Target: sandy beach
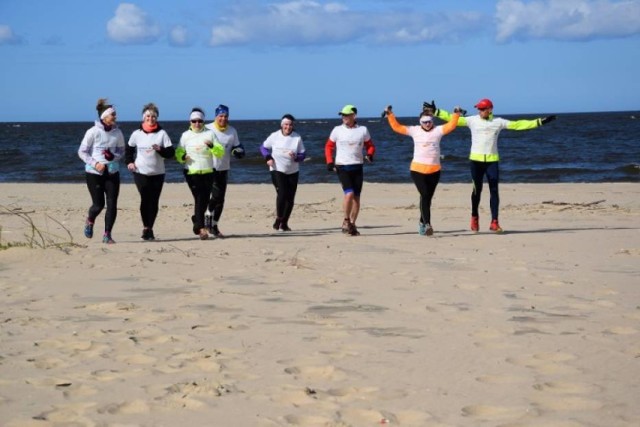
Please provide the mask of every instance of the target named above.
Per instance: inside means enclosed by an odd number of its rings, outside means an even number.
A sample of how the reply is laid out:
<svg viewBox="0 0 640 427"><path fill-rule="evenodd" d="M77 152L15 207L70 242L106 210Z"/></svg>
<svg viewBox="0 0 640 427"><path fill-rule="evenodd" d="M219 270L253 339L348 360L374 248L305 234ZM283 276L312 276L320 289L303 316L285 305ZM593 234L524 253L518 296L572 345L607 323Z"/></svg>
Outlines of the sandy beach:
<svg viewBox="0 0 640 427"><path fill-rule="evenodd" d="M639 426L640 414L640 185L636 183L594 184L501 184L501 234L489 233L488 190L482 196L480 233L469 232L470 184L440 184L432 205L434 237L417 235L418 196L413 184L365 184L358 226L362 235L354 238L340 233L342 195L338 183L300 185L288 233L272 231L276 195L271 185L230 185L220 227L226 238L201 241L191 233L192 198L185 184L165 184L153 242L142 241L138 193L133 185L122 185L113 246L100 242L104 213L96 221L96 236L88 241L81 232L90 200L84 184L0 184L0 245L0 279L0 425L7 427L66 426L330 426L334 427L399 426Z"/></svg>

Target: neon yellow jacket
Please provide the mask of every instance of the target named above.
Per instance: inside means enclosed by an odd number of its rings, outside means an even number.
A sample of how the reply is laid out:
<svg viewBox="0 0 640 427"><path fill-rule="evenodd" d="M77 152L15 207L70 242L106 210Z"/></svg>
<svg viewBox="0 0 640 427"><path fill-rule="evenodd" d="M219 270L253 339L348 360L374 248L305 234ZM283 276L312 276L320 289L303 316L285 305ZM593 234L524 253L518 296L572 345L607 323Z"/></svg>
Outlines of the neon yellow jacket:
<svg viewBox="0 0 640 427"><path fill-rule="evenodd" d="M214 172L213 157L221 158L224 154L224 148L219 142L211 130L203 130L199 132L195 132L190 129L182 134L179 145L176 149L175 155L176 159L179 163L183 164L189 175L196 174L205 174ZM214 144L210 149L209 144Z"/></svg>

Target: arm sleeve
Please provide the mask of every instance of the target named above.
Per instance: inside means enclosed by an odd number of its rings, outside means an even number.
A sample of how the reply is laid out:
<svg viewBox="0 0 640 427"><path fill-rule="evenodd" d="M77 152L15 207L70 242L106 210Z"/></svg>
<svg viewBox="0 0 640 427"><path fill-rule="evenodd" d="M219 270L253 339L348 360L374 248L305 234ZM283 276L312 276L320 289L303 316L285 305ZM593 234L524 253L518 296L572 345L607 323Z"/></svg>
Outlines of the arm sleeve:
<svg viewBox="0 0 640 427"><path fill-rule="evenodd" d="M162 146L158 152L158 153L162 158L167 159L174 157L175 153L175 149L171 142L170 138L166 132L165 131L162 140Z"/></svg>
<svg viewBox="0 0 640 427"><path fill-rule="evenodd" d="M400 134L404 135L408 135L408 131L406 126L400 124L397 120L394 114L395 113L389 112L387 115L388 122L393 131Z"/></svg>
<svg viewBox="0 0 640 427"><path fill-rule="evenodd" d="M336 142L331 140L332 139L327 139L325 146L325 156L326 162L327 164L331 163L335 163L334 162L333 156L336 148Z"/></svg>
<svg viewBox="0 0 640 427"><path fill-rule="evenodd" d="M130 138L129 143L125 148L125 157L124 161L126 165L131 164L129 163L134 163L135 159L136 147L131 145L130 146L131 140Z"/></svg>
<svg viewBox="0 0 640 427"><path fill-rule="evenodd" d="M459 119L460 119L460 114L458 113L454 113L450 121L446 123L443 127L443 135L446 135L452 132L457 127Z"/></svg>
<svg viewBox="0 0 640 427"><path fill-rule="evenodd" d="M78 150L78 155L81 160L87 165L94 166L96 162L96 160L92 158L93 137L92 129L87 130Z"/></svg>
<svg viewBox="0 0 640 427"><path fill-rule="evenodd" d="M375 154L375 146L372 140L373 139L368 139L368 140L364 142L364 145L366 152L367 155L372 156Z"/></svg>
<svg viewBox="0 0 640 427"><path fill-rule="evenodd" d="M513 130L517 131L534 129L541 126L541 119L536 119L532 120L523 120L509 121L506 128L509 130Z"/></svg>

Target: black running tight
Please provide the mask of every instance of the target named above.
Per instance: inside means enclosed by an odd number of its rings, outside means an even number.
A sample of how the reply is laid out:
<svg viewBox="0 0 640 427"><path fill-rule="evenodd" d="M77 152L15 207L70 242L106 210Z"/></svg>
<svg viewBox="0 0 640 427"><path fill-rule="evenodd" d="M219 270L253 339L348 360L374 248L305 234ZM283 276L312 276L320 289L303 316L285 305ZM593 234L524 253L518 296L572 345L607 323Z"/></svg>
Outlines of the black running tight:
<svg viewBox="0 0 640 427"><path fill-rule="evenodd" d="M293 209L294 203L299 177L299 172L291 174L286 174L276 171L271 171L272 181L277 192L276 207L276 214L277 218L281 219L283 224L287 224Z"/></svg>
<svg viewBox="0 0 640 427"><path fill-rule="evenodd" d="M420 222L424 224L431 224L431 214L430 210L431 206L431 202L440 178L440 171L433 173L427 174L411 171L411 176L420 195Z"/></svg>
<svg viewBox="0 0 640 427"><path fill-rule="evenodd" d="M106 234L111 232L117 217L117 203L119 194L120 182L120 173L109 174L106 170L103 175L99 175L90 173L85 173L87 186L92 200L92 204L88 212L88 219L92 224L105 207L106 202L105 229Z"/></svg>
<svg viewBox="0 0 640 427"><path fill-rule="evenodd" d="M140 213L144 229L145 228L153 228L159 209L159 202L165 178L165 174L153 175L145 175L138 173L133 173L134 181L141 198L140 205Z"/></svg>

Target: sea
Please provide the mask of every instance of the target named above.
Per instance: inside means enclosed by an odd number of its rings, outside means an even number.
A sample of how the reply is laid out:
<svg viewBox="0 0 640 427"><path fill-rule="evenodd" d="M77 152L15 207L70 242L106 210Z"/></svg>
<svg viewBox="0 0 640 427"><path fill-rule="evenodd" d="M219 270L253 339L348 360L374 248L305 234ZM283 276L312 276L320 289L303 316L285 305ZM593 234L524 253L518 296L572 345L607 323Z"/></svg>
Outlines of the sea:
<svg viewBox="0 0 640 427"><path fill-rule="evenodd" d="M536 129L525 131L502 130L499 138L500 166L500 178L503 183L571 183L640 182L640 112L598 112L557 114L557 120ZM92 126L92 122L5 122L0 124L0 183L85 183L84 166L76 153L86 130ZM359 118L358 123L368 128L377 150L373 163L365 165L365 181L381 183L410 183L409 167L413 151L412 138L394 133L384 118ZM231 120L248 155L242 160L233 159L228 182L241 184L270 183L268 170L258 148L270 133L279 129L279 120ZM297 121L295 130L302 136L308 159L300 166L300 183L338 183L336 175L326 171L324 155L325 143L333 127L341 123L340 117L320 119L303 119ZM462 126L441 140L442 183L470 183L469 165L470 131ZM188 126L186 121L160 121L175 146ZM184 182L181 166L175 161L167 161L166 182ZM126 140L141 123L135 122L118 122ZM511 120L541 118L548 114L500 115ZM400 117L399 121L407 126L417 124L417 117ZM133 182L131 173L122 167L122 182Z"/></svg>

